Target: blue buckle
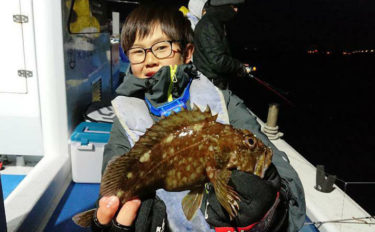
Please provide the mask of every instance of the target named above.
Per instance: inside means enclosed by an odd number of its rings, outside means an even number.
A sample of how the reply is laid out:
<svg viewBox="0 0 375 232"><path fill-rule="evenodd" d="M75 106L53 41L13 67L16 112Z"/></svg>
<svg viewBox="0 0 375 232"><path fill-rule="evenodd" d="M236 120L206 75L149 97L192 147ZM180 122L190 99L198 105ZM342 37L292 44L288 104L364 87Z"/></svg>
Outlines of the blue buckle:
<svg viewBox="0 0 375 232"><path fill-rule="evenodd" d="M146 103L149 109L152 114L159 117L163 116L168 117L172 112L176 112L176 113L180 112L183 108L187 109L187 105L186 104L190 96L190 91L189 91L192 80L191 79L184 91L183 95L180 97L170 102L166 103L163 105L155 108L147 98L145 98Z"/></svg>

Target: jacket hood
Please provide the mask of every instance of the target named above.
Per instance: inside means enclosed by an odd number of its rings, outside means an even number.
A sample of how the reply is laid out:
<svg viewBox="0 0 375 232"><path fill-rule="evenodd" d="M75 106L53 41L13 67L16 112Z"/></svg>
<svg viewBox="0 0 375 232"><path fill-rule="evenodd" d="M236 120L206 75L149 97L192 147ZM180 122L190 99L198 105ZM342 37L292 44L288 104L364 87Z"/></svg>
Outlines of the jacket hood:
<svg viewBox="0 0 375 232"><path fill-rule="evenodd" d="M228 22L233 19L236 15L237 14L230 5L225 5L221 6L208 6L206 9L206 15L214 18L221 22L225 23Z"/></svg>
<svg viewBox="0 0 375 232"><path fill-rule="evenodd" d="M204 6L207 1L208 0L190 0L188 4L188 8L191 13L200 19L202 16L202 11Z"/></svg>
<svg viewBox="0 0 375 232"><path fill-rule="evenodd" d="M151 77L146 79L142 79L134 76L131 72L130 68L126 74L126 75L122 84L116 89L116 93L119 95L142 98L143 100L146 96L153 106L157 107L167 102L168 98L168 92L171 91L172 96L174 99L180 97L191 78L195 78L197 75L195 68L192 64L183 64L177 66L177 70L173 79L173 82L171 79L171 66L164 66L156 73ZM172 86L171 90L169 90L171 83L172 82Z"/></svg>

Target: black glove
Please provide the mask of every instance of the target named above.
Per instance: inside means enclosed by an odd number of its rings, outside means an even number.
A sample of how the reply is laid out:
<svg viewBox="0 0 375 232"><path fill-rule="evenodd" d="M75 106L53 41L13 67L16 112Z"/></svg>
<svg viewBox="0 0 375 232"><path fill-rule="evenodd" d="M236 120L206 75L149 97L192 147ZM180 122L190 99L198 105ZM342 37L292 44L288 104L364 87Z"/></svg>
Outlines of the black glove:
<svg viewBox="0 0 375 232"><path fill-rule="evenodd" d="M261 220L274 203L278 192L280 188L280 178L275 168L272 164L267 171L265 177L262 179L255 175L235 170L232 174L229 184L236 190L240 197L238 216L231 222L229 216L225 209L220 204L217 200L212 186L208 183L208 191L205 191L203 202L201 209L206 218L206 220L212 227L245 227Z"/></svg>
<svg viewBox="0 0 375 232"><path fill-rule="evenodd" d="M157 231L157 228L164 228L164 231L168 231L166 207L163 201L157 197L148 199L142 202L137 215L135 222L132 226L125 226L118 224L113 218L112 222L107 225L102 225L97 221L95 212L94 216L93 221L92 220L91 228L93 232L125 232L129 231L134 232L140 232Z"/></svg>

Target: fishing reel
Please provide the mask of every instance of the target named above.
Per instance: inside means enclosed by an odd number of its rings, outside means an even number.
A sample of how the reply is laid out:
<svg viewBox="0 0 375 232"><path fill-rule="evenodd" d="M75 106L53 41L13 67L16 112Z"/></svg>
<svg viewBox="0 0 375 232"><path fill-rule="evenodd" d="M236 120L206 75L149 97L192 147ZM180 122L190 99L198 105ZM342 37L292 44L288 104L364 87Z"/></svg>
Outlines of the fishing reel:
<svg viewBox="0 0 375 232"><path fill-rule="evenodd" d="M253 77L253 75L251 75L251 73L256 71L258 69L254 66L247 66L245 67L247 74L251 77Z"/></svg>

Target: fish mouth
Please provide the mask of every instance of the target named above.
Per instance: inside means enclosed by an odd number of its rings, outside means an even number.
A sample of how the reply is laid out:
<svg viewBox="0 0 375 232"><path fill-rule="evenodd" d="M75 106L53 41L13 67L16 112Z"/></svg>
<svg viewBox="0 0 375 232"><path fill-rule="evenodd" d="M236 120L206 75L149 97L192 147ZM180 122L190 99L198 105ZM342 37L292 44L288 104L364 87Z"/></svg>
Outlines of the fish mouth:
<svg viewBox="0 0 375 232"><path fill-rule="evenodd" d="M265 158L266 167L269 168L267 167L271 164L273 155L273 151L271 149L267 149L266 154L266 160Z"/></svg>
<svg viewBox="0 0 375 232"><path fill-rule="evenodd" d="M264 159L263 168L262 177L264 177L264 175L270 165L272 161L273 151L270 149L268 147L264 153L264 157L265 155Z"/></svg>
<svg viewBox="0 0 375 232"><path fill-rule="evenodd" d="M263 151L263 153L259 159L256 163L255 168L255 174L261 177L262 179L264 176L266 171L270 165L272 161L272 155L273 153L271 149L267 148Z"/></svg>

